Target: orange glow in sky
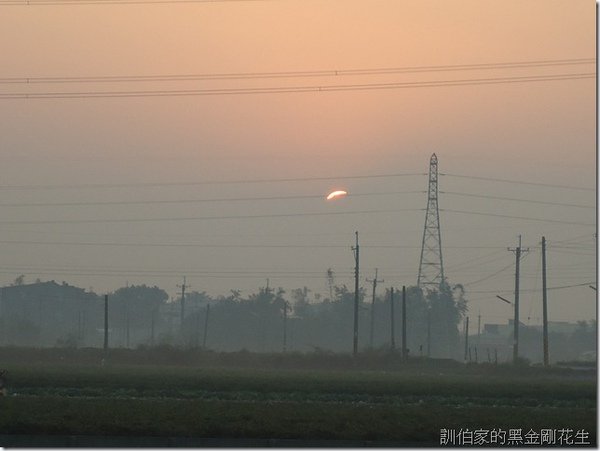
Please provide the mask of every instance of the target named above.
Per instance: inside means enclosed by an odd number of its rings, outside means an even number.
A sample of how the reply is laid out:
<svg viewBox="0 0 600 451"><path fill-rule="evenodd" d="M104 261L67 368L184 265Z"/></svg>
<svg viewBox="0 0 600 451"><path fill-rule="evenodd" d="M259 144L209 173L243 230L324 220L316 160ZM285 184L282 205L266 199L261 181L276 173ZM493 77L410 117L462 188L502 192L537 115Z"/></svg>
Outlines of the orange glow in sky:
<svg viewBox="0 0 600 451"><path fill-rule="evenodd" d="M7 285L23 273L29 282L41 277L109 293L128 283L174 290L184 274L195 291L228 297L233 289L254 293L267 277L288 293L303 285L324 298L331 295L323 278L328 267L336 271L338 285L349 283L351 258L347 248L358 231L374 247L361 254L361 268L396 285L415 284L420 259L431 153L439 156L440 219L448 281L467 286L470 312L481 312L484 323L508 319L511 312L494 296L511 291L510 248L519 235L533 250L543 235L550 241L572 243L575 251L548 253L555 280L550 286L575 285L596 279L594 243L596 164L596 3L592 0L342 0L151 2L56 1L0 2L0 191L2 244L0 286ZM584 284L563 300L556 298L550 321L595 319L594 292ZM524 308L532 319L540 317L538 258L532 252L523 267ZM344 198L351 182L351 202L323 203ZM55 93L89 94L67 99ZM524 181L528 184L499 183L497 179Z"/></svg>

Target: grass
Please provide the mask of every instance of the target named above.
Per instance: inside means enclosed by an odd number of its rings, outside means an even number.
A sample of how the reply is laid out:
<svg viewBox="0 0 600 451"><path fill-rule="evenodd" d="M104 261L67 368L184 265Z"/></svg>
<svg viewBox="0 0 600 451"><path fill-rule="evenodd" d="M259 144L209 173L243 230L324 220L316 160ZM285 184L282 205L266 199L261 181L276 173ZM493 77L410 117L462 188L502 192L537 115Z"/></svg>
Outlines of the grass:
<svg viewBox="0 0 600 451"><path fill-rule="evenodd" d="M12 434L47 434L193 436L201 437L364 440L408 442L418 441L436 443L441 428L506 428L518 428L539 430L543 428L565 428L595 430L595 419L589 409L578 408L554 409L531 407L454 407L432 404L393 406L344 403L338 404L293 402L263 403L188 400L184 401L171 399L159 400L86 399L55 397L24 397L0 399L0 431Z"/></svg>
<svg viewBox="0 0 600 451"><path fill-rule="evenodd" d="M115 393L131 396L194 397L194 393L222 393L291 394L302 397L316 394L343 397L422 397L512 399L516 402L525 399L535 400L540 404L567 402L589 406L596 400L596 381L554 377L542 378L507 377L503 375L488 376L484 377L477 373L469 374L430 371L412 372L335 371L232 369L142 366L107 366L53 365L4 365L8 369L10 389L20 393L35 390L67 394L69 389L75 394L87 389L86 396L109 396Z"/></svg>
<svg viewBox="0 0 600 451"><path fill-rule="evenodd" d="M223 367L134 364L121 364L119 359L111 359L109 364L76 363L83 359L42 359L43 363L22 363L18 358L1 365L8 370L9 397L0 398L0 430L3 434L151 436L302 439L390 441L398 444L409 443L437 444L440 429L465 429L521 428L525 431L553 428L585 429L594 443L596 438L596 373L536 368L514 368L507 366L463 365L448 361L436 366L431 362L416 361L393 370L385 369L387 363L381 361L375 371L358 365L350 368L290 369L285 363L278 369L273 364L256 369L256 362L270 357L243 354L239 368L229 364ZM295 365L303 358L292 355Z"/></svg>

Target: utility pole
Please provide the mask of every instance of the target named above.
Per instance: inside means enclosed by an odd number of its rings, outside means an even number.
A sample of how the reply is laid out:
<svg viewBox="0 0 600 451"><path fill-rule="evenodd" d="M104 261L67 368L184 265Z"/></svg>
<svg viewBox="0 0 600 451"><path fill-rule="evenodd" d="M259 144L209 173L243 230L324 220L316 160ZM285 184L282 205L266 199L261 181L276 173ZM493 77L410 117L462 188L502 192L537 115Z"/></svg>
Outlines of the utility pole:
<svg viewBox="0 0 600 451"><path fill-rule="evenodd" d="M395 331L394 310L394 289L395 288L391 287L390 294L390 303L391 311L390 315L391 327L391 350L394 351L395 349Z"/></svg>
<svg viewBox="0 0 600 451"><path fill-rule="evenodd" d="M108 295L105 295L104 310L104 352L106 356L108 349Z"/></svg>
<svg viewBox="0 0 600 451"><path fill-rule="evenodd" d="M353 355L356 356L358 352L358 319L359 297L359 246L358 231L355 232L356 242L356 246L351 248L354 252L355 264L355 279L354 314L354 320L353 343Z"/></svg>
<svg viewBox="0 0 600 451"><path fill-rule="evenodd" d="M86 333L87 315L86 316L87 309L81 312L82 321L81 336L81 340L82 344L85 344Z"/></svg>
<svg viewBox="0 0 600 451"><path fill-rule="evenodd" d="M207 335L209 320L210 308L210 304L207 303L205 319L204 331L203 338L203 348L205 349L206 347Z"/></svg>
<svg viewBox="0 0 600 451"><path fill-rule="evenodd" d="M126 348L128 349L130 346L130 319L129 310L127 302L126 303Z"/></svg>
<svg viewBox="0 0 600 451"><path fill-rule="evenodd" d="M182 285L178 285L176 286L181 288L181 301L180 322L180 330L182 334L183 332L183 326L185 314L185 289L191 287L188 285L186 285L186 278L184 275L183 279L183 283Z"/></svg>
<svg viewBox="0 0 600 451"><path fill-rule="evenodd" d="M155 342L155 319L156 307L152 309L151 318L151 333L150 340L151 346L154 346Z"/></svg>
<svg viewBox="0 0 600 451"><path fill-rule="evenodd" d="M481 328L481 316L480 311L479 309L478 316L478 330L477 341L477 345L480 346Z"/></svg>
<svg viewBox="0 0 600 451"><path fill-rule="evenodd" d="M287 311L288 305L286 301L284 301L283 312L283 352L285 353L287 349Z"/></svg>
<svg viewBox="0 0 600 451"><path fill-rule="evenodd" d="M467 359L469 351L468 343L469 325L469 318L467 315L465 325L464 331L465 329L465 352L464 359L466 363Z"/></svg>
<svg viewBox="0 0 600 451"><path fill-rule="evenodd" d="M330 302L333 302L333 293L334 277L334 273L332 269L333 268L328 268L327 273L326 271L329 289L330 297Z"/></svg>
<svg viewBox="0 0 600 451"><path fill-rule="evenodd" d="M375 314L374 316L375 309L376 287L378 282L384 282L384 280L378 280L377 277L378 273L378 269L376 267L375 272L375 279L371 280L367 278L366 281L368 282L372 282L373 286L372 299L371 312L371 316L370 321L371 319L370 330L370 347L373 348L374 340L374 324Z"/></svg>
<svg viewBox="0 0 600 451"><path fill-rule="evenodd" d="M520 266L520 261L522 252L528 252L530 249L522 250L521 245L521 235L519 235L519 243L518 247L514 249L508 248L509 251L514 252L516 257L515 278L514 313L514 334L513 357L513 363L517 365L518 359L519 331L519 288Z"/></svg>
<svg viewBox="0 0 600 451"><path fill-rule="evenodd" d="M404 285L402 288L402 360L407 362L408 354L407 344L406 321L406 288Z"/></svg>
<svg viewBox="0 0 600 451"><path fill-rule="evenodd" d="M199 307L196 312L196 318L194 332L194 347L197 349L199 346L200 340L199 335L200 337L200 321L201 317L200 310Z"/></svg>
<svg viewBox="0 0 600 451"><path fill-rule="evenodd" d="M431 310L428 306L427 311L427 357L431 357Z"/></svg>
<svg viewBox="0 0 600 451"><path fill-rule="evenodd" d="M546 263L546 240L544 236L542 238L542 290L543 312L543 353L544 365L546 368L549 364L548 339L548 328L547 305L547 294Z"/></svg>

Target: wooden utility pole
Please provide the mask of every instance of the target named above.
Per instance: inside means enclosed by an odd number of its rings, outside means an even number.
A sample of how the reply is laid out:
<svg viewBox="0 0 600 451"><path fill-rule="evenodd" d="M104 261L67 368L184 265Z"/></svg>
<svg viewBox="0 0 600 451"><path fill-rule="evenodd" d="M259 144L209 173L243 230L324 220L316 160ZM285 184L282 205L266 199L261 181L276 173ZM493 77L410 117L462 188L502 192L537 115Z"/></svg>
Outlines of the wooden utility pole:
<svg viewBox="0 0 600 451"><path fill-rule="evenodd" d="M206 310L205 321L203 339L203 348L206 348L207 335L209 320L210 308L210 304L207 304Z"/></svg>
<svg viewBox="0 0 600 451"><path fill-rule="evenodd" d="M395 349L395 322L394 317L395 319L394 308L394 289L395 288L391 287L390 294L390 303L391 311L390 315L391 331L391 350L394 351Z"/></svg>
<svg viewBox="0 0 600 451"><path fill-rule="evenodd" d="M519 235L519 243L518 247L514 249L508 248L509 251L514 252L516 257L515 276L514 313L514 334L513 357L513 363L516 364L518 363L518 357L519 353L518 349L519 343L519 289L520 267L520 261L522 252L528 252L530 249L522 250L521 245L521 235Z"/></svg>
<svg viewBox="0 0 600 451"><path fill-rule="evenodd" d="M283 312L283 352L285 353L287 349L287 310L288 306L286 301L284 301Z"/></svg>
<svg viewBox="0 0 600 451"><path fill-rule="evenodd" d="M326 272L329 289L330 297L330 302L333 302L333 293L334 277L334 273L332 269L333 268L328 268L327 272Z"/></svg>
<svg viewBox="0 0 600 451"><path fill-rule="evenodd" d="M359 299L359 246L358 231L355 232L356 242L356 246L351 248L354 252L355 264L355 285L354 308L354 319L353 342L353 355L356 356L358 352L358 321Z"/></svg>
<svg viewBox="0 0 600 451"><path fill-rule="evenodd" d="M108 350L108 295L105 295L104 310L104 353L106 354Z"/></svg>
<svg viewBox="0 0 600 451"><path fill-rule="evenodd" d="M402 360L407 362L408 355L406 325L406 288L404 285L402 288Z"/></svg>
<svg viewBox="0 0 600 451"><path fill-rule="evenodd" d="M431 353L431 310L428 306L427 311L427 357L430 357Z"/></svg>
<svg viewBox="0 0 600 451"><path fill-rule="evenodd" d="M464 358L465 362L467 361L469 350L468 344L469 330L469 317L467 316L466 318L464 330L465 332L465 351Z"/></svg>
<svg viewBox="0 0 600 451"><path fill-rule="evenodd" d="M151 331L150 342L153 347L155 343L155 319L156 307L152 309L151 318Z"/></svg>
<svg viewBox="0 0 600 451"><path fill-rule="evenodd" d="M130 346L130 318L128 305L126 304L126 330L126 348L128 349Z"/></svg>
<svg viewBox="0 0 600 451"><path fill-rule="evenodd" d="M477 345L480 346L481 334L481 315L479 310L478 317L478 330L477 341Z"/></svg>
<svg viewBox="0 0 600 451"><path fill-rule="evenodd" d="M180 314L180 330L183 334L183 326L185 314L185 289L190 287L188 286L190 285L186 285L186 278L184 275L183 279L183 283L182 285L178 285L176 286L181 287L181 300L180 309L181 307Z"/></svg>
<svg viewBox="0 0 600 451"><path fill-rule="evenodd" d="M544 236L542 238L542 290L543 312L543 352L544 366L548 367L549 363L548 336L548 327L547 304L547 290L546 267L546 240Z"/></svg>
<svg viewBox="0 0 600 451"><path fill-rule="evenodd" d="M194 334L194 348L198 348L200 344L200 328L201 320L200 322L201 316L200 309L198 308L196 312Z"/></svg>
<svg viewBox="0 0 600 451"><path fill-rule="evenodd" d="M82 323L81 314L81 310L79 310L78 313L78 323L77 334L77 338L78 342L80 342L82 335Z"/></svg>
<svg viewBox="0 0 600 451"><path fill-rule="evenodd" d="M376 287L378 282L384 282L384 280L378 280L377 277L378 273L378 269L376 267L375 272L375 278L371 280L367 278L366 281L368 282L372 282L373 285L372 298L370 325L370 347L373 348L374 342L374 333L375 311Z"/></svg>

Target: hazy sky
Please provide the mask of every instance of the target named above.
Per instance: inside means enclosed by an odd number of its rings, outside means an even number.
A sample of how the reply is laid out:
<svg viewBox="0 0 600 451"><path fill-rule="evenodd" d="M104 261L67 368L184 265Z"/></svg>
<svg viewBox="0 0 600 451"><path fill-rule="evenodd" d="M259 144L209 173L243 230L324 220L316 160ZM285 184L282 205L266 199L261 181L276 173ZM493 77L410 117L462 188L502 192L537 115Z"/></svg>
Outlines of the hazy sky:
<svg viewBox="0 0 600 451"><path fill-rule="evenodd" d="M449 283L465 283L472 318L481 312L482 322L504 322L513 312L494 295L512 296L515 256L506 248L516 246L519 233L531 251L522 261L521 321L539 324L541 315L541 272L539 243L543 234L548 240L548 286L584 285L549 291L549 319L571 321L595 317L595 293L587 284L595 280L595 78L595 6L592 0L437 1L363 0L290 0L136 4L59 4L37 4L26 6L0 0L0 212L0 283L7 284L23 273L27 281L56 279L104 293L128 284L157 284L174 296L184 274L193 289L219 295L237 287L246 295L267 283L289 290L304 286L324 295L328 293L325 272L331 266L338 284L352 285L354 230L360 232L362 283L378 268L385 287L416 284L424 219L429 158L435 151L440 165L440 211L445 270ZM75 82L77 77L122 77L203 74L262 74L310 71L313 76L195 80ZM35 93L167 92L209 90L209 95L38 99ZM231 94L231 89L321 87L321 91L260 94ZM333 87L416 82L393 89L325 91ZM350 75L345 71L421 67L420 71ZM518 82L525 78L576 74L588 78ZM577 187L581 189L489 181L489 177ZM327 204L325 194L340 187L352 195ZM344 176L402 174L418 175L348 179ZM30 94L31 98L9 99L6 94ZM205 183L244 180L264 181L260 183ZM338 71L337 75L314 76L315 71ZM421 70L433 66L455 66L450 70ZM519 67L502 68L502 63L524 63ZM467 85L447 86L456 80L467 80ZM422 83L437 81L446 86L430 87ZM39 80L56 76L61 83ZM487 64L485 70L465 66ZM264 182L281 178L299 181ZM458 178L450 174L485 178Z"/></svg>

